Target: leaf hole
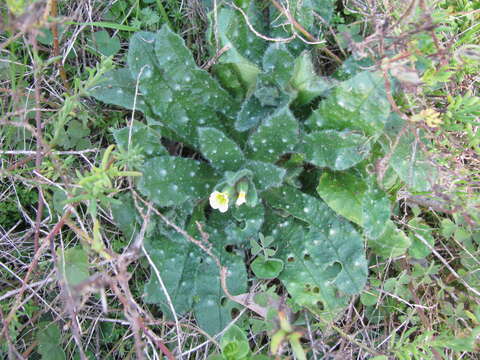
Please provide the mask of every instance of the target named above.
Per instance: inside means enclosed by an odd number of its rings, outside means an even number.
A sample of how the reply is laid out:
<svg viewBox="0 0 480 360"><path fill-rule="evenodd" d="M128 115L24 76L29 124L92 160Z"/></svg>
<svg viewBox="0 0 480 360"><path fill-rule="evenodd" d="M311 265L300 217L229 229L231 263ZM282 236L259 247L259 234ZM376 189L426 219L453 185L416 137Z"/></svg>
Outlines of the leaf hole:
<svg viewBox="0 0 480 360"><path fill-rule="evenodd" d="M289 261L290 263L295 261L295 258L293 256L289 256L287 259L288 263Z"/></svg>
<svg viewBox="0 0 480 360"><path fill-rule="evenodd" d="M225 306L227 302L227 298L226 297L222 297L220 301L221 306Z"/></svg>
<svg viewBox="0 0 480 360"><path fill-rule="evenodd" d="M329 281L334 280L342 270L342 266L339 262L335 262L329 266L325 269L325 274Z"/></svg>
<svg viewBox="0 0 480 360"><path fill-rule="evenodd" d="M312 289L313 293L318 294L320 291L319 287L317 286L316 286Z"/></svg>
<svg viewBox="0 0 480 360"><path fill-rule="evenodd" d="M317 301L316 304L316 305L320 311L324 310L324 307L322 302L321 301Z"/></svg>
<svg viewBox="0 0 480 360"><path fill-rule="evenodd" d="M303 257L305 261L307 261L311 260L311 258L310 254L307 253L303 255L305 256Z"/></svg>
<svg viewBox="0 0 480 360"><path fill-rule="evenodd" d="M239 315L240 311L236 308L232 308L231 312L230 313L232 319L236 318Z"/></svg>
<svg viewBox="0 0 480 360"><path fill-rule="evenodd" d="M234 245L226 245L225 248L224 248L227 253L233 253L234 251Z"/></svg>

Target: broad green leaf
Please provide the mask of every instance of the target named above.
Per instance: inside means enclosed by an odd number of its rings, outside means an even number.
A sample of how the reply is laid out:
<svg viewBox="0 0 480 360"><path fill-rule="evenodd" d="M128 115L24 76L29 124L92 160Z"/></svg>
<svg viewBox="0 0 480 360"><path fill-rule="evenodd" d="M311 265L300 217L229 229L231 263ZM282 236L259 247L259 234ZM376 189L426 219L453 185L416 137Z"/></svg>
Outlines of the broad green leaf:
<svg viewBox="0 0 480 360"><path fill-rule="evenodd" d="M247 90L255 84L256 77L260 72L260 66L262 57L266 46L264 41L256 36L248 27L241 13L231 8L222 7L218 12L212 22L209 31L209 38L213 46L215 46L213 56L221 48L228 46L229 50L223 53L219 60L220 64L228 64L237 75L243 87ZM247 12L250 23L262 32L263 24L259 10L254 2L252 1Z"/></svg>
<svg viewBox="0 0 480 360"><path fill-rule="evenodd" d="M87 252L83 248L79 247L72 248L66 249L63 253L61 252L58 254L59 258L59 268L66 282L69 287L73 287L81 283L86 280L89 276L89 265Z"/></svg>
<svg viewBox="0 0 480 360"><path fill-rule="evenodd" d="M273 115L277 109L288 106L293 97L288 86L288 82L292 75L293 64L294 60L291 54L282 46L273 44L266 51L263 58L263 66L264 72L260 73L257 77L253 94L246 99L242 106L241 110L237 115L235 126L236 130L241 131L247 130L255 126L264 119Z"/></svg>
<svg viewBox="0 0 480 360"><path fill-rule="evenodd" d="M269 106L262 106L258 98L252 95L245 100L237 116L235 123L235 130L242 132L248 130L256 126L264 119L270 116L275 111L275 107Z"/></svg>
<svg viewBox="0 0 480 360"><path fill-rule="evenodd" d="M66 356L61 343L61 334L59 326L56 324L51 324L38 331L36 338L38 342L38 351L42 358L42 360L65 360Z"/></svg>
<svg viewBox="0 0 480 360"><path fill-rule="evenodd" d="M266 74L270 74L274 75L273 79L281 88L285 88L288 84L289 80L291 79L295 62L295 59L285 46L280 44L272 44L265 52L262 62L263 64L263 70Z"/></svg>
<svg viewBox="0 0 480 360"><path fill-rule="evenodd" d="M264 120L257 130L251 135L248 142L251 150L249 156L255 160L269 162L275 162L283 154L293 151L295 145L298 141L298 134L299 132L298 123L293 114L287 108L283 108L270 117Z"/></svg>
<svg viewBox="0 0 480 360"><path fill-rule="evenodd" d="M214 260L207 255L194 244L180 238L174 241L161 237L150 241L147 245L147 250L160 274L171 299L175 310L179 314L184 314L189 311L193 310L200 327L212 335L216 334L222 330L231 320L230 308L222 301L226 296L222 290L219 278L219 270ZM229 291L233 294L239 294L246 291L246 274L243 259L236 255L228 253L223 249L222 239L226 236L216 229L205 227L204 229L210 236L209 240L214 246L212 250L219 258L223 266L227 266L229 273L227 284ZM158 304L164 313L172 315L159 283L156 273L152 271L149 282L145 286L145 302Z"/></svg>
<svg viewBox="0 0 480 360"><path fill-rule="evenodd" d="M413 218L408 222L410 233L410 239L412 240L412 244L409 250L409 255L414 258L421 259L427 257L431 252L428 246L424 244L424 242L419 239L418 236L422 237L431 247L435 247L434 246L435 241L432 235L433 229L422 220L418 218Z"/></svg>
<svg viewBox="0 0 480 360"><path fill-rule="evenodd" d="M218 179L213 170L206 164L192 159L169 156L163 156L150 159L144 163L140 169L143 173L143 175L138 183L138 188L141 193L156 204L160 206L170 206L179 205L188 200L197 200L208 196L213 189L213 187Z"/></svg>
<svg viewBox="0 0 480 360"><path fill-rule="evenodd" d="M368 245L372 250L376 254L385 258L396 257L404 254L408 250L412 243L410 239L402 230L398 229L396 225L390 220L388 220L383 233L380 237L373 239L372 238L368 239Z"/></svg>
<svg viewBox="0 0 480 360"><path fill-rule="evenodd" d="M348 223L332 219L327 231L312 226L309 231L296 223L281 227L279 236L284 243L278 255L283 258L285 267L279 277L296 303L307 308L316 313L331 319L348 304L348 295L359 293L365 284L367 277L367 264L364 253L362 240Z"/></svg>
<svg viewBox="0 0 480 360"><path fill-rule="evenodd" d="M231 212L234 221L229 221L228 225L225 226L225 231L227 236L224 242L227 243L240 245L241 244L249 244L251 238L257 238L264 220L264 206L260 203L253 207L245 205L238 207L234 207Z"/></svg>
<svg viewBox="0 0 480 360"><path fill-rule="evenodd" d="M305 155L305 160L319 167L327 167L333 170L345 170L355 165L369 156L371 148L369 140L361 135L348 131L339 132L334 130L325 130L323 131L317 131L306 135L303 140L302 148Z"/></svg>
<svg viewBox="0 0 480 360"><path fill-rule="evenodd" d="M271 187L277 187L281 185L284 177L286 173L285 169L278 167L272 164L259 161L249 160L245 167L253 173L253 181L256 187L259 192L263 191Z"/></svg>
<svg viewBox="0 0 480 360"><path fill-rule="evenodd" d="M236 325L232 325L225 333L222 337L220 344L223 356L224 356L229 360L240 360L246 358L250 351L249 343L247 337L245 333L241 328Z"/></svg>
<svg viewBox="0 0 480 360"><path fill-rule="evenodd" d="M89 90L89 94L95 98L105 103L123 107L131 110L135 108L143 112L147 112L148 106L145 102L144 95L139 92L136 92L136 79L132 77L131 72L127 69L118 69L107 72L101 79L100 82L90 89Z"/></svg>
<svg viewBox="0 0 480 360"><path fill-rule="evenodd" d="M111 130L118 147L124 150L132 149L133 147L138 146L142 148L142 154L148 157L157 156L168 155L168 152L161 143L161 134L159 129L155 129L135 120L131 127L126 127L119 129L113 129Z"/></svg>
<svg viewBox="0 0 480 360"><path fill-rule="evenodd" d="M383 77L376 73L366 71L356 75L352 78L339 84L325 100L321 101L319 106L307 120L307 124L311 130L328 129L333 129L340 130L344 129L359 130L370 136L378 136L382 132L390 114L390 105L387 99L384 87L384 81Z"/></svg>
<svg viewBox="0 0 480 360"><path fill-rule="evenodd" d="M361 293L360 298L361 303L365 306L373 306L377 304L379 297L379 293L373 290L366 290Z"/></svg>
<svg viewBox="0 0 480 360"><path fill-rule="evenodd" d="M365 235L370 239L375 239L382 235L385 230L387 222L389 221L391 216L390 201L384 191L380 190L377 186L371 184L362 196L362 210L361 217L362 215L361 225L364 229Z"/></svg>
<svg viewBox="0 0 480 360"><path fill-rule="evenodd" d="M323 307L329 313L334 313L346 304L346 298L338 295L337 290L344 294L355 294L360 292L365 284L367 277L367 263L365 258L363 241L351 224L338 217L320 200L289 186L285 186L281 188L265 192L267 201L272 207L280 209L297 218L311 225L308 233L302 226L279 226L280 231L288 232L279 236L288 241L286 247L281 250L285 264L285 268L280 277L289 292L297 303L318 312Z"/></svg>
<svg viewBox="0 0 480 360"><path fill-rule="evenodd" d="M282 260L273 258L267 259L259 255L251 264L251 268L256 277L260 279L271 279L275 278L280 274L284 267L284 264Z"/></svg>
<svg viewBox="0 0 480 360"><path fill-rule="evenodd" d="M362 225L362 198L361 194L367 190L367 185L359 175L352 171L340 172L325 171L320 178L318 186L316 190L320 196L328 205L332 209L338 214L359 225Z"/></svg>
<svg viewBox="0 0 480 360"><path fill-rule="evenodd" d="M219 130L212 128L203 127L198 129L200 149L204 156L211 161L212 165L219 171L235 171L240 168L244 161L243 153L236 143Z"/></svg>
<svg viewBox="0 0 480 360"><path fill-rule="evenodd" d="M114 202L111 206L112 210L112 214L116 224L122 232L124 236L128 241L133 240L134 236L140 229L143 221L141 217L137 212L134 202L130 194L124 194L119 195L118 202Z"/></svg>
<svg viewBox="0 0 480 360"><path fill-rule="evenodd" d="M110 37L109 33L104 30L103 30L92 33L92 44L95 49L101 54L108 57L116 54L121 48L120 41L117 36Z"/></svg>
<svg viewBox="0 0 480 360"><path fill-rule="evenodd" d="M279 83L279 78L278 74L269 72L270 73L263 73L258 76L254 93L253 93L260 103L262 107L272 110L288 106L292 96L285 92L283 87Z"/></svg>
<svg viewBox="0 0 480 360"><path fill-rule="evenodd" d="M377 187L373 178L365 179L362 175L360 171L355 171L337 172L325 171L320 178L319 183L317 188L317 192L321 197L334 211L364 228L364 234L370 239L379 237L385 230L391 215L390 205L390 201L385 193Z"/></svg>
<svg viewBox="0 0 480 360"><path fill-rule="evenodd" d="M317 198L308 195L293 187L285 185L279 188L267 190L263 194L264 199L274 208L282 209L283 210L294 217L314 226L323 226L336 218L335 214L324 202Z"/></svg>
<svg viewBox="0 0 480 360"><path fill-rule="evenodd" d="M335 9L335 0L291 0L288 4L288 11L290 15L310 33L321 39L323 34L324 22L330 22ZM285 38L292 36L292 27L283 25L288 20L283 13L279 11L276 7L270 6L271 32L271 36ZM309 46L297 36L301 34L296 34L297 38L287 44L289 49L293 53L297 55L304 49ZM321 16L322 20L319 19Z"/></svg>
<svg viewBox="0 0 480 360"><path fill-rule="evenodd" d="M229 94L205 71L197 68L190 51L185 45L183 39L171 31L166 25L159 32L155 33L138 32L131 38L128 56L128 64L133 77L139 80L139 88L146 98L154 114L183 141L194 146L198 146L196 127L201 126L209 126L222 130L226 129L220 118L225 114L233 114L235 105Z"/></svg>
<svg viewBox="0 0 480 360"><path fill-rule="evenodd" d="M310 52L304 51L295 61L292 79L291 77L290 83L294 89L298 92L296 99L299 105L304 105L310 102L315 98L325 93L332 85L324 79L318 76L315 71L312 61Z"/></svg>
<svg viewBox="0 0 480 360"><path fill-rule="evenodd" d="M437 178L437 170L428 158L423 149L423 145L418 141L421 140L421 136L417 136L409 130L404 133L395 148L392 147L398 135L405 124L403 120L397 115L393 114L386 128L386 135L381 138L380 142L385 153L391 155L389 162L389 166L393 168L403 182L413 191L429 191Z"/></svg>

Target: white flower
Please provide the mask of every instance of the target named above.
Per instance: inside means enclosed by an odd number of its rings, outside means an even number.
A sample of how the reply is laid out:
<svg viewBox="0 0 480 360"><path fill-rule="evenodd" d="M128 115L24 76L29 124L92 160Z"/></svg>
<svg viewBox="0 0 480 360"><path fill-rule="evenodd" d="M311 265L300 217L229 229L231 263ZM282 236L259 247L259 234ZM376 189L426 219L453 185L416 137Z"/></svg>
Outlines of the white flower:
<svg viewBox="0 0 480 360"><path fill-rule="evenodd" d="M209 199L210 205L213 209L217 209L221 212L223 213L227 211L229 202L229 197L228 193L224 192L221 192L215 191L210 195Z"/></svg>
<svg viewBox="0 0 480 360"><path fill-rule="evenodd" d="M239 206L245 203L246 203L246 192L244 191L240 191L237 198L236 202L236 206Z"/></svg>

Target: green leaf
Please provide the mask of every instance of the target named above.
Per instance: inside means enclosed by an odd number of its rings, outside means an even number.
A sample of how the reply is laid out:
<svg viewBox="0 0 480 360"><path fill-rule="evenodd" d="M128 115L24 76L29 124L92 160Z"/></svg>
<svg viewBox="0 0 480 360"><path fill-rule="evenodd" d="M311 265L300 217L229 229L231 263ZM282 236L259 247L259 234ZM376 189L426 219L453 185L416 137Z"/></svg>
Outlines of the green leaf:
<svg viewBox="0 0 480 360"><path fill-rule="evenodd" d="M203 127L198 129L200 148L201 151L204 156L211 161L212 165L219 171L235 171L240 168L244 161L243 153L236 143L219 130L212 128Z"/></svg>
<svg viewBox="0 0 480 360"><path fill-rule="evenodd" d="M396 147L393 150L392 146L398 134L405 125L404 121L397 114L393 114L386 129L386 135L380 139L380 143L385 153L390 155L389 164L395 171L403 182L413 191L429 191L438 177L436 169L423 150L423 146L419 142L422 136L417 136L411 131L406 131L400 139Z"/></svg>
<svg viewBox="0 0 480 360"><path fill-rule="evenodd" d="M197 67L190 51L185 45L183 39L164 25L161 30L155 33L138 32L131 38L128 56L128 62L133 78L139 79L139 88L146 98L154 114L183 141L194 146L198 145L196 128L200 126L209 126L225 131L225 125L221 119L222 115L233 116L236 106L231 98L207 72Z"/></svg>
<svg viewBox="0 0 480 360"><path fill-rule="evenodd" d="M37 333L38 351L42 358L42 360L62 360L67 359L62 345L61 347L61 334L59 326L56 324L51 324Z"/></svg>
<svg viewBox="0 0 480 360"><path fill-rule="evenodd" d="M328 205L333 210L347 219L359 225L362 224L362 195L367 189L367 185L359 175L352 171L340 172L325 171L321 176L316 190L320 196Z"/></svg>
<svg viewBox="0 0 480 360"><path fill-rule="evenodd" d="M143 221L141 217L137 212L134 202L130 194L121 194L118 199L120 201L112 203L111 207L112 209L112 214L116 224L123 234L125 238L129 241L133 240L135 235L140 229Z"/></svg>
<svg viewBox="0 0 480 360"><path fill-rule="evenodd" d="M335 313L346 304L346 298L340 294L355 294L361 291L367 279L367 264L364 252L363 240L351 225L337 216L320 200L303 193L292 187L284 186L281 188L267 191L264 196L270 205L275 208L280 209L297 218L310 224L310 228L307 233L302 226L285 224L276 228L282 233L277 236L288 241L285 248L278 251L285 263L285 268L280 277L290 294L299 305L306 306L314 311L318 312L323 308L328 313Z"/></svg>
<svg viewBox="0 0 480 360"><path fill-rule="evenodd" d="M414 258L421 259L427 257L431 252L430 248L424 244L424 242L419 239L417 235L421 237L433 248L435 241L432 235L433 229L422 220L418 218L412 218L408 223L410 230L410 237L412 241L412 244L409 250L409 255Z"/></svg>
<svg viewBox="0 0 480 360"><path fill-rule="evenodd" d="M372 306L376 305L378 301L379 295L376 291L368 290L366 290L361 293L360 298L361 303L365 306Z"/></svg>
<svg viewBox="0 0 480 360"><path fill-rule="evenodd" d="M245 167L253 173L253 181L256 187L259 192L263 191L272 187L277 187L281 185L287 170L276 166L272 164L259 161L249 160Z"/></svg>
<svg viewBox="0 0 480 360"><path fill-rule="evenodd" d="M319 228L312 226L307 233L303 227L298 225L286 226L281 229L281 237L288 243L279 251L279 255L284 259L285 267L279 277L293 299L298 305L308 307L311 311L331 319L348 304L348 295L357 294L362 290L367 278L367 264L364 254L362 240L349 224L344 222L333 221L329 226L327 231L323 231Z"/></svg>
<svg viewBox="0 0 480 360"><path fill-rule="evenodd" d="M317 192L328 205L336 212L351 221L363 227L365 235L370 239L377 238L382 235L391 216L390 201L385 193L379 189L373 178L365 179L362 175L360 171L355 171L337 172L325 171L320 178Z"/></svg>
<svg viewBox="0 0 480 360"><path fill-rule="evenodd" d="M135 120L131 127L126 127L119 129L113 129L111 130L118 147L122 149L126 150L135 146L141 146L143 154L149 157L157 156L168 155L168 152L161 143L161 134L159 129L155 129Z"/></svg>
<svg viewBox="0 0 480 360"><path fill-rule="evenodd" d="M236 359L240 360L246 358L250 351L249 343L244 331L236 325L232 325L225 333L222 337L220 344L222 352L226 359L236 360Z"/></svg>
<svg viewBox="0 0 480 360"><path fill-rule="evenodd" d="M288 83L292 76L293 69L295 60L291 53L287 49L284 45L278 44L272 44L265 52L263 58L263 69L266 74L271 74L273 79L278 85L279 87L283 89L287 87Z"/></svg>
<svg viewBox="0 0 480 360"><path fill-rule="evenodd" d="M214 186L218 179L213 170L206 164L188 158L184 158L167 156L162 156L149 159L144 163L140 170L144 173L138 184L139 191L151 201L160 206L172 206L179 205L188 200L197 200L206 197L212 191Z"/></svg>
<svg viewBox="0 0 480 360"><path fill-rule="evenodd" d="M92 38L93 47L101 54L105 56L112 56L116 54L120 50L121 46L120 45L120 41L117 36L110 37L109 33L105 30L101 30L93 33Z"/></svg>
<svg viewBox="0 0 480 360"><path fill-rule="evenodd" d="M311 133L306 135L303 141L302 148L305 155L305 160L319 167L327 167L333 170L345 170L355 165L369 156L371 148L369 140L361 135L348 131L339 132L334 130L325 130Z"/></svg>
<svg viewBox="0 0 480 360"><path fill-rule="evenodd" d="M98 84L89 89L89 95L105 103L122 107L131 110L135 108L143 112L147 112L148 108L145 102L143 94L139 92L136 93L136 79L134 79L128 69L116 69L108 72L103 76Z"/></svg>
<svg viewBox="0 0 480 360"><path fill-rule="evenodd" d="M352 78L339 84L326 99L321 102L317 110L316 109L306 122L311 130L328 129L333 129L340 130L344 129L359 130L370 136L377 136L382 132L390 114L390 105L387 99L384 87L384 81L383 77L376 73L366 71L356 75Z"/></svg>
<svg viewBox="0 0 480 360"><path fill-rule="evenodd" d="M227 236L226 242L239 245L242 244L249 244L250 240L257 237L262 225L264 221L264 206L260 203L253 207L246 206L234 207L232 210L232 216L236 223L229 222L231 223L224 228Z"/></svg>
<svg viewBox="0 0 480 360"><path fill-rule="evenodd" d="M235 123L235 130L242 132L248 130L256 126L264 119L270 116L274 113L276 107L270 106L262 106L258 98L252 95L248 98L245 101L242 105L241 109L237 115Z"/></svg>
<svg viewBox="0 0 480 360"><path fill-rule="evenodd" d="M362 202L362 216L361 225L364 229L365 235L370 239L375 239L382 235L391 216L390 201L384 191L380 190L376 185L369 184L369 186L365 193L363 193Z"/></svg>
<svg viewBox="0 0 480 360"><path fill-rule="evenodd" d="M225 295L221 287L219 276L219 270L215 262L194 244L182 238L171 240L161 237L147 243L147 250L160 274L172 301L175 310L179 315L193 310L200 327L212 335L217 334L231 321L230 309L224 302ZM225 233L207 226L203 229L211 236L209 240L214 246L212 250L224 266L228 267L227 287L232 294L239 294L246 291L246 273L242 257L224 251L222 242L225 237ZM153 270L149 281L145 286L145 302L159 304L163 312L171 317L171 312L154 271Z"/></svg>
<svg viewBox="0 0 480 360"><path fill-rule="evenodd" d="M262 279L272 279L277 277L281 272L283 270L284 264L282 260L273 258L267 259L261 256L259 256L251 263L251 267L253 272L257 278Z"/></svg>
<svg viewBox="0 0 480 360"><path fill-rule="evenodd" d="M332 85L324 79L318 76L315 71L312 61L310 52L304 51L295 61L293 73L290 83L294 89L298 92L296 100L299 105L304 105L310 102L315 98L325 93Z"/></svg>
<svg viewBox="0 0 480 360"><path fill-rule="evenodd" d="M219 10L214 23L212 22L209 32L209 36L211 43L215 45L213 55L221 48L228 46L229 50L224 53L219 59L220 63L225 64L229 64L237 74L242 84L248 89L254 85L257 76L260 72L259 66L266 46L264 41L251 32L246 23L241 13L233 9L224 7ZM263 22L257 5L252 1L247 11L247 15L252 25L261 32L263 27Z"/></svg>
<svg viewBox="0 0 480 360"><path fill-rule="evenodd" d="M89 276L89 267L88 256L86 252L83 248L79 247L76 247L67 249L62 253L61 252L58 254L59 258L59 267L60 271L66 282L69 287L73 287L81 283L86 280Z"/></svg>
<svg viewBox="0 0 480 360"><path fill-rule="evenodd" d="M408 250L412 243L410 239L402 230L398 229L396 225L390 220L386 222L385 229L383 233L380 237L373 239L372 238L368 239L368 245L372 250L376 254L383 257L387 258L391 258L403 255Z"/></svg>
<svg viewBox="0 0 480 360"><path fill-rule="evenodd" d="M299 130L297 121L291 112L287 108L283 108L270 117L264 120L257 130L250 137L248 143L251 150L249 154L252 159L267 162L275 162L283 154L293 151L295 145L298 141L298 136Z"/></svg>

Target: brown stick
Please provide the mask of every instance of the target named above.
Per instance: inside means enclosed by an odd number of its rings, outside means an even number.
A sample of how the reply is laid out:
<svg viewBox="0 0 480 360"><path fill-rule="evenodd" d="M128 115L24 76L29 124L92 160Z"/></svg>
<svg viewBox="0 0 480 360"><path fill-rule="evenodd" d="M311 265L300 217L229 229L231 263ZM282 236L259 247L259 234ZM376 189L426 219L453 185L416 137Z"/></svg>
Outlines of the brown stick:
<svg viewBox="0 0 480 360"><path fill-rule="evenodd" d="M37 151L35 159L35 164L36 170L40 173L43 157L42 152L43 148L42 135L42 127L41 112L38 110L41 106L41 94L40 87L39 70L35 58L38 54L38 43L35 34L31 33L30 38L32 43L34 55L33 65L34 73L34 94L36 106L35 116L36 130L35 134L36 138L36 149ZM38 200L37 209L34 232L34 249L35 253L39 249L40 227L44 207L43 192L40 183L37 187L38 195Z"/></svg>
<svg viewBox="0 0 480 360"><path fill-rule="evenodd" d="M60 56L59 45L59 39L57 23L53 22L51 29L53 37L53 54L55 57ZM67 93L70 93L70 88L65 70L60 58L57 62L60 76L62 80ZM57 17L58 12L57 11L57 0L51 0L50 16Z"/></svg>

